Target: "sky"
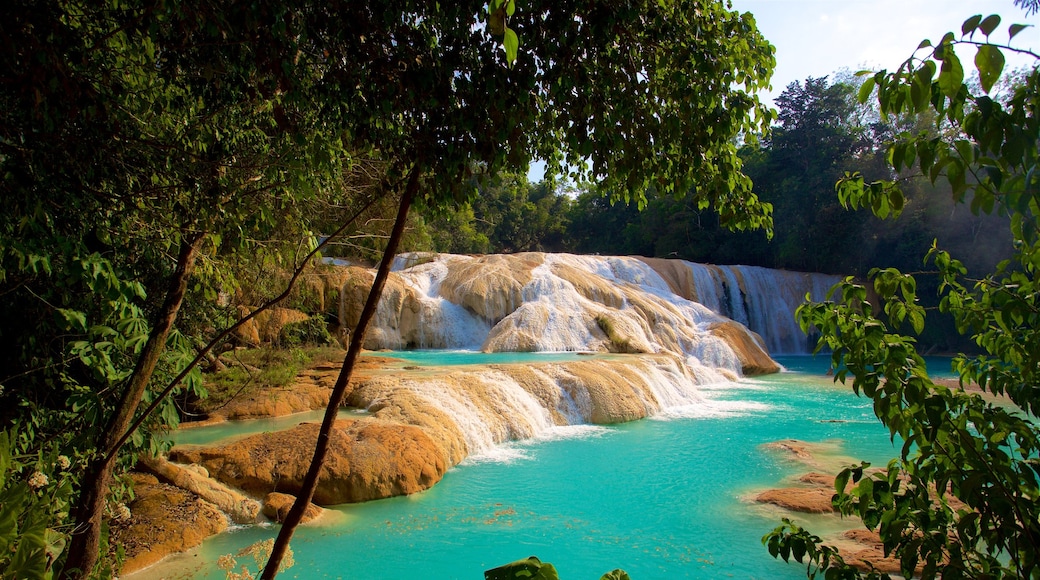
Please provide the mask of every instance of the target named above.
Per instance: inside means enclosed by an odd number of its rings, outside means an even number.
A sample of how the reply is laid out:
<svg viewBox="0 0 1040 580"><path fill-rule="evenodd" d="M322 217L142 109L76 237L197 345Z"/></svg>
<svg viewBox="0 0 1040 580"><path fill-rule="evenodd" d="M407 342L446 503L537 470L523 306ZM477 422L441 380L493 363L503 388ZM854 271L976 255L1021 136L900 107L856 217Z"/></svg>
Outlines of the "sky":
<svg viewBox="0 0 1040 580"><path fill-rule="evenodd" d="M732 0L734 10L753 13L760 32L776 47L776 66L772 82L773 91L764 97L771 101L791 82L830 75L841 69L860 70L895 69L911 55L923 39L937 42L948 31L960 36L961 23L974 14L999 14L1002 22L990 38L998 42L1007 41L1008 24L1017 23L1034 25L1018 33L1011 45L1040 52L1040 15L1028 15L1010 0ZM974 50L958 52L968 72L974 57ZM1008 61L1009 65L1026 65L1035 59L1023 57Z"/></svg>
<svg viewBox="0 0 1040 580"><path fill-rule="evenodd" d="M776 48L776 67L771 81L772 92L760 96L769 104L792 82L832 75L841 70L896 70L913 52L925 38L938 42L946 32L954 32L959 39L962 22L976 14L1001 16L1001 24L993 33L992 40L1002 44L1008 40L1008 26L1013 23L1032 24L1013 39L1012 46L1040 53L1040 14L1028 15L1011 0L733 0L733 10L752 13L761 32ZM1007 69L1034 63L1033 57L1016 57L1006 51ZM974 50L960 49L959 54L966 72L973 70ZM539 162L532 165L529 180L539 181L545 166Z"/></svg>

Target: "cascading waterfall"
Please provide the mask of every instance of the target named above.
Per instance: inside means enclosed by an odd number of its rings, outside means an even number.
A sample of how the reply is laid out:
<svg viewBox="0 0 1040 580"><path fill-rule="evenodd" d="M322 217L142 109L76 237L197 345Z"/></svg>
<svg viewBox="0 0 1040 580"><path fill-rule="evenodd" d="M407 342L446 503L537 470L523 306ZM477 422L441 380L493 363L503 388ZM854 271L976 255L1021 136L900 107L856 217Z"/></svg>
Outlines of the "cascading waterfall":
<svg viewBox="0 0 1040 580"><path fill-rule="evenodd" d="M810 352L811 348L805 335L794 320L794 312L808 294L815 300L822 300L829 288L840 281L840 276L779 270L750 266L717 266L685 262L692 273L698 300L716 312L743 324L763 337L771 354L798 354Z"/></svg>
<svg viewBox="0 0 1040 580"><path fill-rule="evenodd" d="M706 404L700 386L731 381L748 372L774 372L776 368L764 349L777 353L806 352L806 341L792 315L807 293L818 299L838 277L743 266L718 266L671 260L533 253L529 254L477 257L434 254L406 254L398 257L372 333L365 342L368 348L480 349L486 351L578 351L640 353L641 357L596 358L580 362L490 366L479 370L444 370L419 377L401 376L361 389L355 403L397 420L435 429L455 429L441 434L456 461L470 454L484 453L509 440L538 437L561 425L628 421L672 409ZM426 408L450 419L454 427L441 427L420 411ZM410 398L415 404L386 404L396 397ZM745 326L761 335L757 339Z"/></svg>
<svg viewBox="0 0 1040 580"><path fill-rule="evenodd" d="M699 388L707 379L690 372L682 360L670 355L653 355L629 359L595 357L581 361L458 367L439 367L416 374L404 372L390 380L380 377L363 382L355 392L352 404L367 407L378 418L423 425L451 449L453 439L461 437L462 447L451 450L456 462L467 456L489 453L505 442L546 436L559 427L588 424L609 424L647 417L668 409L703 404L705 400ZM429 416L432 411L443 413L451 422L432 425Z"/></svg>

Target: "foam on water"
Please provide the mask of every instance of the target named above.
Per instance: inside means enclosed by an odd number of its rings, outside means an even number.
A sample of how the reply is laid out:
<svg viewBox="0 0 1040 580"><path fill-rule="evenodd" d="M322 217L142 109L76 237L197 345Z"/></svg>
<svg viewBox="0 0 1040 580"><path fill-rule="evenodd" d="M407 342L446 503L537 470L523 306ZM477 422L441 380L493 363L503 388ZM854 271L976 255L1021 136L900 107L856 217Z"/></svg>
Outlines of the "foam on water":
<svg viewBox="0 0 1040 580"><path fill-rule="evenodd" d="M656 420L728 418L752 416L756 414L760 415L773 410L777 410L775 406L750 400L733 400L707 399L698 404L672 407L664 409L658 414L650 418Z"/></svg>
<svg viewBox="0 0 1040 580"><path fill-rule="evenodd" d="M485 463L511 463L534 460L532 452L533 447L545 443L566 440L599 438L612 431L609 427L594 425L578 424L572 425L555 426L544 431L534 438L518 441L512 441L500 444L474 455L468 457L460 464L461 466Z"/></svg>

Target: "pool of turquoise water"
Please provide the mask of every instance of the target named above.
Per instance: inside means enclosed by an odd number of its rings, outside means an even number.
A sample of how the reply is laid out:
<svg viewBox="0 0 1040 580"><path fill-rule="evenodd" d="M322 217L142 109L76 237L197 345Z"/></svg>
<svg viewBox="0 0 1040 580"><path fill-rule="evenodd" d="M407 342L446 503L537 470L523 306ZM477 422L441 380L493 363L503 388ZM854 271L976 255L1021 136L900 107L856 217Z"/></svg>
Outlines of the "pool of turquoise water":
<svg viewBox="0 0 1040 580"><path fill-rule="evenodd" d="M415 365L458 366L488 364L508 364L542 362L566 362L585 359L591 356L605 356L600 354L582 353L574 351L568 352L493 352L489 353L465 350L429 350L368 352L365 356L374 356L400 359Z"/></svg>
<svg viewBox="0 0 1040 580"><path fill-rule="evenodd" d="M760 538L779 523L782 513L748 501L747 497L811 469L763 445L786 437L827 444L830 454L821 461L833 463L862 459L884 463L894 452L885 430L874 419L868 402L856 397L824 376L826 360L789 356L780 361L792 371L707 389L708 406L675 410L657 418L614 426L565 428L543 440L510 443L495 457L470 459L449 471L436 487L416 495L340 507L330 523L300 527L292 541L296 565L279 576L286 578L418 579L481 579L485 569L532 555L555 564L563 580L594 580L614 567L626 570L634 580L672 578L804 579L804 568L771 559ZM274 526L251 526L214 537L191 557L194 578L224 578L213 563L218 557L277 534ZM817 516L810 520L812 531L840 528L836 517Z"/></svg>

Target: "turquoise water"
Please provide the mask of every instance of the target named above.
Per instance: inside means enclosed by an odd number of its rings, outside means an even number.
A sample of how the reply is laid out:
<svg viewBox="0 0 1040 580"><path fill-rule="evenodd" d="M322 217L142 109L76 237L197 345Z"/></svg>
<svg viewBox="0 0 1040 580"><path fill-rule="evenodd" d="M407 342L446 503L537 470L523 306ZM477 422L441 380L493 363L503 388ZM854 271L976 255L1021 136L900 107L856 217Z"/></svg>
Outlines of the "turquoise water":
<svg viewBox="0 0 1040 580"><path fill-rule="evenodd" d="M366 356L377 356L400 359L414 365L441 366L459 366L485 364L504 364L550 362L567 362L586 359L590 356L605 356L601 355L582 354L577 352L498 352L488 353L463 350L430 350L422 350L379 352L366 353Z"/></svg>
<svg viewBox="0 0 1040 580"><path fill-rule="evenodd" d="M747 496L811 469L762 445L785 438L825 443L830 452L823 460L838 465L844 457L884 462L894 453L884 429L874 419L868 403L835 386L824 375L826 360L791 357L780 360L789 369L801 369L708 390L709 408L680 410L663 417L616 426L563 428L552 439L511 444L496 458L470 460L448 472L440 484L420 495L338 507L339 522L301 527L292 541L296 565L279 576L286 578L414 579L482 579L484 569L532 555L555 564L563 580L594 580L614 567L626 569L634 580L669 578L804 579L804 568L771 559L759 539L779 523L781 512L746 500ZM276 534L276 526L246 527L209 540L198 554L181 559L193 563L209 561ZM842 526L834 516L813 516L809 527L818 534ZM224 578L214 565L200 571L195 565L193 577Z"/></svg>

